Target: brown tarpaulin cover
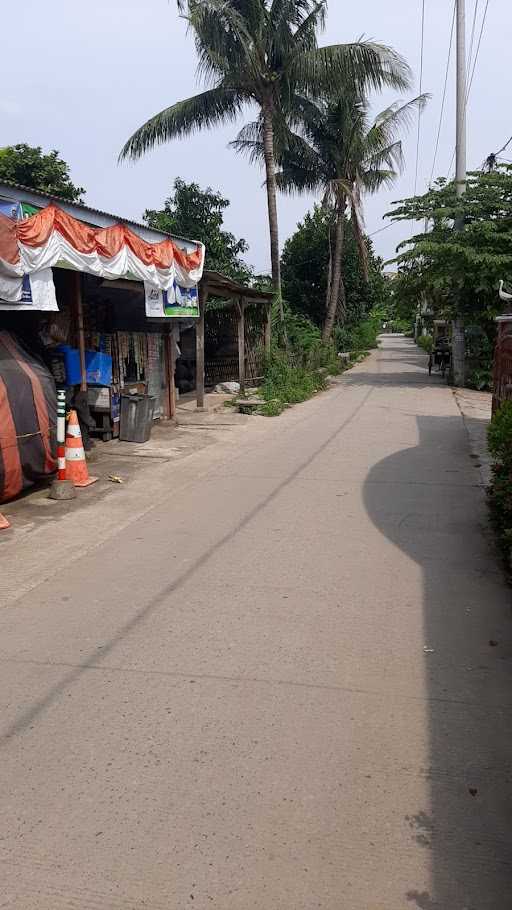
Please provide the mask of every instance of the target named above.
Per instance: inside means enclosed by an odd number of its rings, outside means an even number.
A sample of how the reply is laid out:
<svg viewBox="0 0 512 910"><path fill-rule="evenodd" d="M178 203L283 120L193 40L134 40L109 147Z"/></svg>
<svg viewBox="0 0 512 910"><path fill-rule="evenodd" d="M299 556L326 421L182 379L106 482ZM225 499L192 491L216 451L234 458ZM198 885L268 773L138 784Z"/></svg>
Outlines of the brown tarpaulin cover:
<svg viewBox="0 0 512 910"><path fill-rule="evenodd" d="M13 334L0 330L0 503L10 500L31 485L54 473L56 469L56 441L55 437L56 423L56 392L54 380L45 366L34 356L24 349Z"/></svg>

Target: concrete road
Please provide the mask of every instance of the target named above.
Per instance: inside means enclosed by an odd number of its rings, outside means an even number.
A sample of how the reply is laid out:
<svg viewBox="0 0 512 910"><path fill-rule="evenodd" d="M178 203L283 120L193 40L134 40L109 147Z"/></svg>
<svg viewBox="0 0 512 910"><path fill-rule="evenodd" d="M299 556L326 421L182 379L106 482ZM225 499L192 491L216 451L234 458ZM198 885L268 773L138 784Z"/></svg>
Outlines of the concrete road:
<svg viewBox="0 0 512 910"><path fill-rule="evenodd" d="M428 378L424 357L404 338L384 338L381 349L324 394L274 420L256 421L234 447L201 452L187 476L166 466L167 490L151 509L18 598L9 600L0 614L1 787L0 804L0 908L11 910L251 910L506 910L510 907L512 806L512 638L510 596L488 539L483 492L455 397L437 377Z"/></svg>

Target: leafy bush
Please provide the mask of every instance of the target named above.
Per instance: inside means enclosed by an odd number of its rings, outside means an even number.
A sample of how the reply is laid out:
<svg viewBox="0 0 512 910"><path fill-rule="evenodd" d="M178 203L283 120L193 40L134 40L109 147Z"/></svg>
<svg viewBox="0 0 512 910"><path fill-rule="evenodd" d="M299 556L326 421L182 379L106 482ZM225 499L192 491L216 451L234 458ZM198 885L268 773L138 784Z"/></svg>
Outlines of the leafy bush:
<svg viewBox="0 0 512 910"><path fill-rule="evenodd" d="M489 449L492 456L496 463L503 465L512 466L512 402L506 401L495 414L488 429L488 439Z"/></svg>
<svg viewBox="0 0 512 910"><path fill-rule="evenodd" d="M466 383L466 387L480 391L489 391L492 387L492 371L488 368L477 368L472 371L467 378Z"/></svg>
<svg viewBox="0 0 512 910"><path fill-rule="evenodd" d="M318 391L326 387L326 372L310 363L300 363L301 358L290 352L279 351L273 354L269 359L266 365L264 382L262 388L262 395L267 403L279 402L284 406L301 402L311 397Z"/></svg>
<svg viewBox="0 0 512 910"><path fill-rule="evenodd" d="M354 351L366 351L377 347L377 340L381 330L381 320L374 316L370 316L358 324L353 326L340 327L336 329L335 339L338 350L347 352Z"/></svg>
<svg viewBox="0 0 512 910"><path fill-rule="evenodd" d="M489 497L492 519L499 543L506 557L510 561L512 550L512 402L505 402L501 408L495 414L488 429L488 439L489 449L494 461L491 485L489 491Z"/></svg>
<svg viewBox="0 0 512 910"><path fill-rule="evenodd" d="M326 388L328 375L336 375L351 366L341 362L337 355L340 344L326 344L322 342L320 329L304 316L291 312L285 303L284 308L285 318L284 331L280 330L278 314L273 315L277 330L273 336L272 352L266 362L264 381L260 391L265 403L259 411L266 416L278 416L287 406L307 400L317 392ZM349 349L361 354L366 353L371 346L375 346L380 323L374 317L351 330Z"/></svg>
<svg viewBox="0 0 512 910"><path fill-rule="evenodd" d="M294 351L307 353L321 344L321 331L313 322L306 317L291 311L285 306L285 324L288 344Z"/></svg>
<svg viewBox="0 0 512 910"><path fill-rule="evenodd" d="M285 410L286 406L284 403L276 399L267 401L263 404L259 410L262 415L270 417L278 416Z"/></svg>
<svg viewBox="0 0 512 910"><path fill-rule="evenodd" d="M427 353L430 354L433 349L433 339L431 335L420 335L417 340L417 345L421 348Z"/></svg>

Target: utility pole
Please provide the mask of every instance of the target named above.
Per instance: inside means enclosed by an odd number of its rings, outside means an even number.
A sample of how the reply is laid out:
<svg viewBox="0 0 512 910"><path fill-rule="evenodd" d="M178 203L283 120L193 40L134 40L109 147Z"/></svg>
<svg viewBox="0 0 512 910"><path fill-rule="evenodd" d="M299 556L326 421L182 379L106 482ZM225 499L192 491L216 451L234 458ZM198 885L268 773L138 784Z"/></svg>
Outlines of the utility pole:
<svg viewBox="0 0 512 910"><path fill-rule="evenodd" d="M466 177L467 171L466 148L467 75L466 52L466 17L465 0L456 0L456 27L457 49L456 72L456 187L458 196L462 196L466 190ZM452 365L453 381L455 386L463 386L465 379L465 352L464 323L458 315L453 322L452 331ZM465 225L462 218L455 225L456 229L462 231Z"/></svg>
<svg viewBox="0 0 512 910"><path fill-rule="evenodd" d="M466 114L467 104L466 100L467 88L466 57L466 27L465 0L457 0L457 19L456 23L457 31L457 60L456 64L457 72L456 79L457 83L456 88L456 172L457 194L460 196L464 194L466 189L466 174L467 170L466 151Z"/></svg>

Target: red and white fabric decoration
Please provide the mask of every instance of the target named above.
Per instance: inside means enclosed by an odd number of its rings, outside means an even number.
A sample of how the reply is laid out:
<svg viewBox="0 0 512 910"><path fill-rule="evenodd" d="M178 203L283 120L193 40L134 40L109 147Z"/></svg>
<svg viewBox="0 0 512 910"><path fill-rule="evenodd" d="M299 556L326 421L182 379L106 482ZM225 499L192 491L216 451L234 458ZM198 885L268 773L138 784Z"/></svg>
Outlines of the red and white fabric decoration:
<svg viewBox="0 0 512 910"><path fill-rule="evenodd" d="M148 243L123 224L116 224L107 228L93 228L74 218L55 205L50 205L25 220L16 221L0 213L0 300L19 308L23 305L23 278L28 274L34 297L41 298L42 306L34 299L28 308L56 308L48 298L48 280L55 296L50 268L54 266L67 267L110 280L125 278L146 282L163 291L172 288L175 282L186 288L196 285L202 277L205 252L204 244L197 243L195 251L189 252L182 249L170 238L157 243ZM38 281L44 288L42 295L37 290Z"/></svg>

